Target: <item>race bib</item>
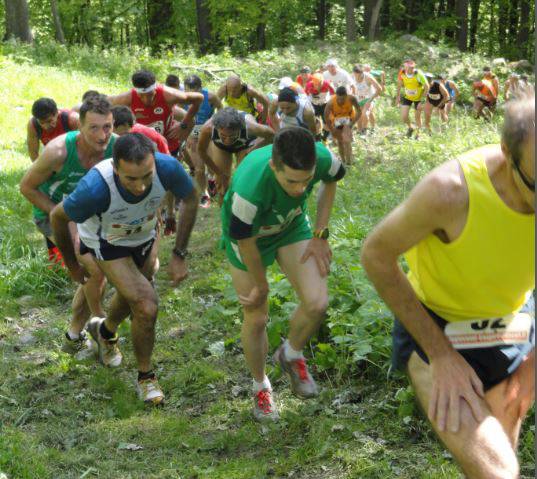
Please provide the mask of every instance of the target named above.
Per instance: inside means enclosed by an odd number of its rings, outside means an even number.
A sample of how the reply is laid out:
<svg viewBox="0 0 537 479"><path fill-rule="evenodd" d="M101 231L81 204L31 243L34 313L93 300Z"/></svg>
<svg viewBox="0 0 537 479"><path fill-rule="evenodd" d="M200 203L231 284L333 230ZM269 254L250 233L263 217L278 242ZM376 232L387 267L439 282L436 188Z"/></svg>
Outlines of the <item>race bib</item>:
<svg viewBox="0 0 537 479"><path fill-rule="evenodd" d="M417 95L418 91L417 89L405 89L405 94L408 96L413 96Z"/></svg>
<svg viewBox="0 0 537 479"><path fill-rule="evenodd" d="M530 335L533 319L528 313L518 313L499 318L453 322L448 323L444 330L446 335L455 349L469 349L518 344L524 344L530 341Z"/></svg>
<svg viewBox="0 0 537 479"><path fill-rule="evenodd" d="M430 94L428 95L430 99L435 100L440 100L441 98L441 94Z"/></svg>
<svg viewBox="0 0 537 479"><path fill-rule="evenodd" d="M342 118L336 118L334 122L335 126L337 127L341 127L345 125L349 125L350 124L350 120L348 117L344 117Z"/></svg>
<svg viewBox="0 0 537 479"><path fill-rule="evenodd" d="M146 126L153 128L156 131L162 135L164 134L164 130L165 130L163 121L156 121Z"/></svg>
<svg viewBox="0 0 537 479"><path fill-rule="evenodd" d="M157 218L155 214L151 214L134 224L112 224L110 228L107 240L111 243L120 239L136 234L151 232L156 226Z"/></svg>

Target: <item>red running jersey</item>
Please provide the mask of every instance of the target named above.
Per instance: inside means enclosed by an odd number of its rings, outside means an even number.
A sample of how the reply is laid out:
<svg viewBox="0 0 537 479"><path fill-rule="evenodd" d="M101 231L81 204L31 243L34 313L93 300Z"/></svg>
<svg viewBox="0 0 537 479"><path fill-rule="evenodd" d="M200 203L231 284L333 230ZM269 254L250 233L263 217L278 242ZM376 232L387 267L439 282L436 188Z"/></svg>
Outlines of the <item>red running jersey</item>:
<svg viewBox="0 0 537 479"><path fill-rule="evenodd" d="M138 94L134 88L131 91L131 110L135 116L137 122L152 128L167 139L169 150L174 151L179 148L179 142L175 139L170 139L168 135L173 122L173 115L172 106L165 101L164 94L164 85L158 84L155 90L155 96L152 105L148 107L143 104Z"/></svg>
<svg viewBox="0 0 537 479"><path fill-rule="evenodd" d="M56 126L52 130L48 131L43 129L39 124L36 118L32 118L32 125L37 134L38 137L44 146L53 139L71 130L69 127L69 118L70 110L66 109L62 109L58 111Z"/></svg>
<svg viewBox="0 0 537 479"><path fill-rule="evenodd" d="M138 133L142 134L147 137L156 145L157 151L164 154L170 155L170 151L169 149L167 140L159 133L154 129L139 123L135 123L133 127L131 128L130 133Z"/></svg>

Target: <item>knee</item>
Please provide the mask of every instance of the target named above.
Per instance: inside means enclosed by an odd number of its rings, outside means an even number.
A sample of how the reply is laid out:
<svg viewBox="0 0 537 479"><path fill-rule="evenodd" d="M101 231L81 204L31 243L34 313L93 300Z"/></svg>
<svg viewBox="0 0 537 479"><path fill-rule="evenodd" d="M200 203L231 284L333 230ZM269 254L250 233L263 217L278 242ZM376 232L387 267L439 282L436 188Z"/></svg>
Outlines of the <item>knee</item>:
<svg viewBox="0 0 537 479"><path fill-rule="evenodd" d="M137 318L143 322L151 325L155 323L158 311L158 303L155 295L148 295L141 297L136 300L131 306L133 316Z"/></svg>
<svg viewBox="0 0 537 479"><path fill-rule="evenodd" d="M263 311L255 311L245 312L244 317L243 329L247 329L256 333L260 333L264 331L266 327L268 320L268 315Z"/></svg>
<svg viewBox="0 0 537 479"><path fill-rule="evenodd" d="M308 317L312 318L318 321L318 322L322 322L326 316L326 312L328 307L328 297L324 295L320 295L319 297L309 299L302 304Z"/></svg>

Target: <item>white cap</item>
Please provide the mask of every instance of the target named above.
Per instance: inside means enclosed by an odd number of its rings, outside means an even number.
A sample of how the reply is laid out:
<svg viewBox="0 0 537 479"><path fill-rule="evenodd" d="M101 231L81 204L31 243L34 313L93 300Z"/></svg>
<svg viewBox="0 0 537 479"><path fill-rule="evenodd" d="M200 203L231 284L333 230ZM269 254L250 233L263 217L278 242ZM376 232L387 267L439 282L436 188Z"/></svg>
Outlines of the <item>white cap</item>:
<svg viewBox="0 0 537 479"><path fill-rule="evenodd" d="M331 58L326 61L325 66L333 66L338 67L338 63L336 59L332 58Z"/></svg>
<svg viewBox="0 0 537 479"><path fill-rule="evenodd" d="M280 81L278 86L278 90L282 90L283 88L290 87L293 83L293 82L292 78L288 77L282 77Z"/></svg>

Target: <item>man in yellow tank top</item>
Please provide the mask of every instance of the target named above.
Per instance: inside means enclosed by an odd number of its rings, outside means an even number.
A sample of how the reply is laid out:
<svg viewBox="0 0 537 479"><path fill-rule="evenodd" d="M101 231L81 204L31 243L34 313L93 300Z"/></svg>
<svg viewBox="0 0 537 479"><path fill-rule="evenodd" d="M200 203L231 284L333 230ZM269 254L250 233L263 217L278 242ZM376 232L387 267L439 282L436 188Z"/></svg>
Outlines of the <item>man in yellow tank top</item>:
<svg viewBox="0 0 537 479"><path fill-rule="evenodd" d="M421 70L417 69L414 60L408 59L403 63L403 68L399 73L397 82L396 105L401 107L401 119L408 126L407 137L411 137L415 129L417 139L421 125L421 112L424 107L424 100L427 95L429 87L426 77ZM409 117L409 111L413 105L415 109L415 115L416 127L414 128ZM403 94L401 97L401 89L403 89Z"/></svg>
<svg viewBox="0 0 537 479"><path fill-rule="evenodd" d="M234 108L239 111L243 111L256 117L259 122L265 124L269 106L269 100L265 95L242 81L238 75L230 75L225 82L218 90L217 95L224 104L224 106L229 106ZM259 112L256 106L256 102L262 106Z"/></svg>
<svg viewBox="0 0 537 479"><path fill-rule="evenodd" d="M530 295L535 286L534 252L535 186L535 96L532 90L506 105L501 144L482 147L438 167L421 180L406 200L392 211L374 230L365 241L362 252L362 262L377 291L397 317L393 333L393 366L405 367L423 410L427 411L434 430L469 478L515 478L520 476L516 450L521 423L534 399L534 309ZM405 253L410 271L406 277L398 265L398 258Z"/></svg>

